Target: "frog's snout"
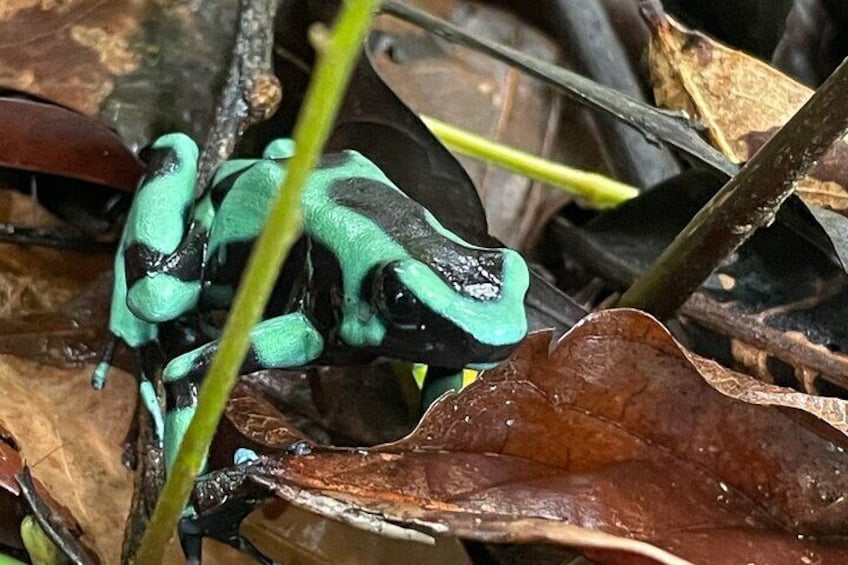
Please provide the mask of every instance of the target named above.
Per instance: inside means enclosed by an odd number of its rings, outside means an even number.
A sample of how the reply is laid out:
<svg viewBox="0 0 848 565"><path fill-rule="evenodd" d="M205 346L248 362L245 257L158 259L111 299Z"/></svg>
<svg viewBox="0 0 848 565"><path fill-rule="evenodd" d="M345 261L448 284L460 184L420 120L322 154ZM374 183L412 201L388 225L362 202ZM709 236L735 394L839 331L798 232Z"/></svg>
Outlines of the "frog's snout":
<svg viewBox="0 0 848 565"><path fill-rule="evenodd" d="M182 281L170 275L164 274L156 274L139 279L131 286L127 294L127 307L139 318L150 322L159 323L175 319L193 308L197 303L200 293L200 285L199 281L192 282Z"/></svg>

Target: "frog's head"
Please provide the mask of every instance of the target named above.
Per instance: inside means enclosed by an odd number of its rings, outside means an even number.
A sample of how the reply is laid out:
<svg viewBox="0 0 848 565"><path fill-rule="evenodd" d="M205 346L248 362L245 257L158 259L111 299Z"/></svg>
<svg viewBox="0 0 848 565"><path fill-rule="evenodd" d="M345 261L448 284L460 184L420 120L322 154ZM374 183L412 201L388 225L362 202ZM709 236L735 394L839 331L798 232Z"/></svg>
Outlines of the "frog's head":
<svg viewBox="0 0 848 565"><path fill-rule="evenodd" d="M405 360L452 368L488 366L507 357L527 333L526 315L523 302L528 283L528 269L519 254L509 249L474 249L472 253L464 254L454 251L446 262L427 262L411 257L380 264L372 270L363 289L363 299L368 301L385 331L378 349L381 354Z"/></svg>
<svg viewBox="0 0 848 565"><path fill-rule="evenodd" d="M442 225L432 213L399 190L372 162L356 152L347 151L322 161L322 168L312 176L313 188L304 201L307 232L338 259L344 284L339 337L347 345L379 355L449 368L490 365L507 357L526 334L527 323L523 300L529 284L528 266L517 252L504 248L485 248L472 245Z"/></svg>

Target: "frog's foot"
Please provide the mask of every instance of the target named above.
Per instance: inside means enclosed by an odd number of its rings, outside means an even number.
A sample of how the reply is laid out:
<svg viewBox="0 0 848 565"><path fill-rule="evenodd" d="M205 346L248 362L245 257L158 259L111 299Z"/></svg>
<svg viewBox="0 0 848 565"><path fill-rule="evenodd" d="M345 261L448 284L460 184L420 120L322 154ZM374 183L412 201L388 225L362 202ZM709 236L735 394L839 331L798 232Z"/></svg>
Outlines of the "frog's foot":
<svg viewBox="0 0 848 565"><path fill-rule="evenodd" d="M322 336L303 313L297 312L262 321L253 328L250 334L251 346L240 371L241 375L263 369L298 367L310 363L322 353L324 344ZM165 441L164 445L166 468L170 469L174 462L183 438L196 409L199 386L219 345L216 340L174 359L166 367L163 375L166 391Z"/></svg>
<svg viewBox="0 0 848 565"><path fill-rule="evenodd" d="M108 373L110 369L115 347L117 342L117 338L113 333L107 343L100 361L93 372L91 380L91 385L93 389L100 390L104 387Z"/></svg>
<svg viewBox="0 0 848 565"><path fill-rule="evenodd" d="M449 391L458 392L476 380L478 372L471 369L453 369L441 367L428 367L425 377L421 386L421 408L423 413L429 406L445 393Z"/></svg>
<svg viewBox="0 0 848 565"><path fill-rule="evenodd" d="M269 143L265 148L263 152L263 159L288 159L294 156L295 150L294 140L289 138L278 138Z"/></svg>
<svg viewBox="0 0 848 565"><path fill-rule="evenodd" d="M266 556L246 538L241 535L239 529L242 522L255 508L257 504L255 500L238 495L239 479L233 480L230 476L215 489L223 499L220 505L200 515L183 516L178 525L178 535L187 565L199 565L202 561L202 542L204 537L210 537L240 550L252 556L258 563L270 565L276 562ZM210 475L200 479L216 482L216 477Z"/></svg>
<svg viewBox="0 0 848 565"><path fill-rule="evenodd" d="M234 465L239 465L244 464L255 461L259 460L259 456L254 450L247 448L238 448L235 452L233 457L233 461Z"/></svg>

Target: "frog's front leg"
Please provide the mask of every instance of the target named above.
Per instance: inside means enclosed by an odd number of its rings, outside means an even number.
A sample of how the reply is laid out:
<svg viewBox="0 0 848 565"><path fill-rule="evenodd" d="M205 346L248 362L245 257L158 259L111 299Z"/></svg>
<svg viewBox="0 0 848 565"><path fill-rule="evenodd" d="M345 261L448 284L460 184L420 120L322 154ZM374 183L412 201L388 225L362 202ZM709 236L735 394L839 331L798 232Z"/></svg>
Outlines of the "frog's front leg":
<svg viewBox="0 0 848 565"><path fill-rule="evenodd" d="M324 338L303 313L296 312L262 321L251 330L250 336L251 346L240 372L247 373L263 369L296 367L305 365L317 359L324 350ZM166 468L171 469L182 440L195 411L199 386L219 345L217 340L175 358L166 366L163 377L165 384L167 406L165 420L165 454Z"/></svg>

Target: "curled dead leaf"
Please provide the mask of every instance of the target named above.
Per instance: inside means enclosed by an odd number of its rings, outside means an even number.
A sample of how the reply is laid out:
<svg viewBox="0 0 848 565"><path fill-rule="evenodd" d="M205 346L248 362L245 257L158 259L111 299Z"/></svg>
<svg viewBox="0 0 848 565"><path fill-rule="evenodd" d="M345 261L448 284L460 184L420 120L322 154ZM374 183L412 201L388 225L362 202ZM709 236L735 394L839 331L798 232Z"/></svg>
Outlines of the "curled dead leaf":
<svg viewBox="0 0 848 565"><path fill-rule="evenodd" d="M684 350L655 319L634 310L609 310L592 315L573 328L551 352L549 332L530 336L511 359L459 394L446 397L431 407L414 433L397 442L361 450L321 448L306 456L289 454L265 460L259 479L284 499L320 512L314 497L328 497L346 505L336 518L361 514L394 525L428 525L433 532L499 542L543 541L634 553L668 564L678 559L714 563L766 562L771 563L840 562L848 558L848 540L843 535L848 521L846 445L818 435L775 408L744 403L717 392L703 379L700 360ZM624 548L615 544L623 540L637 540L643 545ZM602 534L581 542L582 528ZM746 381L731 377L743 388Z"/></svg>

